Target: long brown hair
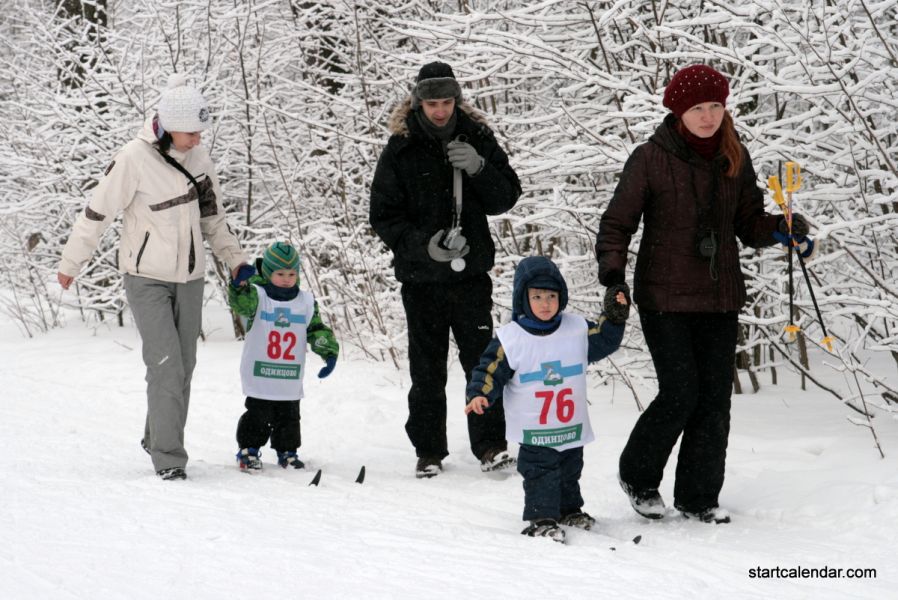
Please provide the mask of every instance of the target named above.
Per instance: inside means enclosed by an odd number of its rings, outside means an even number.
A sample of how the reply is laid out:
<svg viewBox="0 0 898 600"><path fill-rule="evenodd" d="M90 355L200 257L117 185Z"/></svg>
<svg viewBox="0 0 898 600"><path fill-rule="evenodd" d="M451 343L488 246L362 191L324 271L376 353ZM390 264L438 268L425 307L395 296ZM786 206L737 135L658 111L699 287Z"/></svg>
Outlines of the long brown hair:
<svg viewBox="0 0 898 600"><path fill-rule="evenodd" d="M726 110L721 124L722 135L720 146L720 152L728 161L729 165L725 174L728 177L736 177L741 171L745 157L742 150L742 146L738 139L733 120L728 110Z"/></svg>
<svg viewBox="0 0 898 600"><path fill-rule="evenodd" d="M744 159L744 155L735 128L734 122L728 110L726 110L720 126L721 138L719 152L728 160L728 166L725 175L732 178L737 176L741 171ZM683 136L688 131L682 119L677 119L676 128L679 133Z"/></svg>

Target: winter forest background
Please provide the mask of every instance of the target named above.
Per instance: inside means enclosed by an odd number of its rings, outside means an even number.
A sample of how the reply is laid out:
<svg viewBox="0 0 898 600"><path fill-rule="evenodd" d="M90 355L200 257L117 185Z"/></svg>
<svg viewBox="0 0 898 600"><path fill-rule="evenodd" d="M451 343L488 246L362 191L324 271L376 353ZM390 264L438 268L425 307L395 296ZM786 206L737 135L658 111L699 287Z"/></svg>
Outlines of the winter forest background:
<svg viewBox="0 0 898 600"><path fill-rule="evenodd" d="M601 297L593 250L596 227L629 151L649 136L665 114L659 97L672 72L684 65L705 61L730 76L732 92L728 104L758 171L760 186L789 160L800 163L805 178L794 204L812 223L820 249L808 266L825 324L836 340L833 355L821 351L822 333L798 267L794 321L803 328L797 344L785 345L781 332L789 320L785 254L778 248L742 250L751 301L743 313L737 392L777 384L777 369L802 372L804 384L853 407L857 424L872 427L871 415L894 416L898 395L898 284L898 243L898 3L894 0L722 0L514 1L510 0L402 1L195 0L183 2L6 0L0 16L0 248L3 258L1 308L29 338L61 324L62 307L77 308L85 321L124 321L127 309L116 267L117 227L109 229L96 256L70 293L62 295L54 280L59 254L73 222L116 150L133 137L173 71L185 73L209 98L216 124L204 137L218 168L232 225L251 256L276 238L289 239L301 249L303 285L311 287L342 342L371 359L402 365L405 351L404 321L388 251L367 224L369 187L393 105L408 93L420 64L438 59L451 63L468 99L486 114L523 182L524 193L515 209L490 221L498 249L494 274L497 323L508 319L513 268L521 257L541 253L557 261L571 286L571 310L597 315ZM595 367L595 378L627 385L638 403L648 402L641 380L651 376L650 361L634 318L623 350ZM226 280L220 264L209 264L208 301L220 301ZM839 387L819 380L823 370L843 373Z"/></svg>

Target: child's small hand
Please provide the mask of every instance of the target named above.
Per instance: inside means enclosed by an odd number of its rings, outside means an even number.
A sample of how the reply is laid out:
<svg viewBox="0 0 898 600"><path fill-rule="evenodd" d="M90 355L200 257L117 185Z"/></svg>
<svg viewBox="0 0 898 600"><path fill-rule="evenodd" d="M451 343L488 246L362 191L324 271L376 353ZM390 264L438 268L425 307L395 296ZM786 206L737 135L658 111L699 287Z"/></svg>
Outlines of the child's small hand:
<svg viewBox="0 0 898 600"><path fill-rule="evenodd" d="M615 297L615 299L618 303L619 304L626 306L628 304L627 299L625 295L622 291L619 291Z"/></svg>
<svg viewBox="0 0 898 600"><path fill-rule="evenodd" d="M473 412L479 415L483 415L485 409L489 406L489 402L487 398L482 396L479 396L472 399L466 406L464 411L466 415Z"/></svg>

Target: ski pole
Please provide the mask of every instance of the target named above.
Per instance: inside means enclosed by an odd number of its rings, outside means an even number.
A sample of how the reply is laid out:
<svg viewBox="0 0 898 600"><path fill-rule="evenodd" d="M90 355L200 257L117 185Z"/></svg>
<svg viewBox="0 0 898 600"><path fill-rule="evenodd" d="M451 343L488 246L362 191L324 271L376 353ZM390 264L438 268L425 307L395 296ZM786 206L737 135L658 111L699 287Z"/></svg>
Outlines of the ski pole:
<svg viewBox="0 0 898 600"><path fill-rule="evenodd" d="M792 193L800 189L802 182L801 170L799 164L790 161L785 163L786 171L786 189L788 197L789 216L788 214L790 241L797 248L798 244L792 236L791 223L792 225ZM818 304L816 300L809 274L804 261L804 257L801 252L796 250L797 257L802 270L803 274L816 314L819 323L824 336L821 341L831 353L833 351L832 346L833 338L828 335Z"/></svg>
<svg viewBox="0 0 898 600"><path fill-rule="evenodd" d="M797 253L799 262L801 267L816 314L819 323L824 336L820 342L827 347L828 351L833 352L832 344L834 340L834 338L828 334L818 305L804 260L804 259L801 253Z"/></svg>
<svg viewBox="0 0 898 600"><path fill-rule="evenodd" d="M786 186L788 195L788 199L785 204L786 208L784 211L785 218L787 225L789 243L788 246L788 275L790 295L790 320L794 314L793 309L794 296L793 267L793 251L794 241L792 237L792 209L793 175L791 166L794 163L786 162ZM793 324L795 331L793 335L794 340L797 336L798 327ZM800 171L798 182L800 186Z"/></svg>
<svg viewBox="0 0 898 600"><path fill-rule="evenodd" d="M832 344L835 339L828 334L818 304L804 259L804 255L798 249L798 243L792 235L792 194L801 187L802 180L800 166L796 163L790 161L785 163L786 169L786 191L788 195L788 202L783 200L782 191L777 177L771 177L768 182L774 190L774 199L783 211L788 226L789 236L789 249L795 246L798 259L815 311L818 322L824 335L821 341L828 351L833 352ZM790 271L790 314L791 312L791 298L792 274L791 251L790 253L789 267Z"/></svg>
<svg viewBox="0 0 898 600"><path fill-rule="evenodd" d="M794 288L793 284L792 263L792 243L787 244L788 260L788 265L789 321L784 330L787 335L787 342L794 342L797 338L800 328L792 322L794 313L793 304ZM790 239L791 241L791 218L790 207L787 206L783 195L783 191L778 176L774 175L768 178L768 187L772 190L773 194L774 200L782 211L786 220Z"/></svg>

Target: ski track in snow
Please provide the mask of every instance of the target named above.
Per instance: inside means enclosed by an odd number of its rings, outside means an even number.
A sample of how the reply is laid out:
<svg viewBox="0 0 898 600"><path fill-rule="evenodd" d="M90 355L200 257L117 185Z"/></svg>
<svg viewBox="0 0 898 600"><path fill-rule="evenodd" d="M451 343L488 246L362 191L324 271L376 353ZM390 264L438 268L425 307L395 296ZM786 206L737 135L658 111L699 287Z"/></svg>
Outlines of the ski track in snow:
<svg viewBox="0 0 898 600"><path fill-rule="evenodd" d="M34 339L22 339L11 323L1 323L2 441L13 458L0 463L0 477L7 514L0 527L0 599L37 598L233 598L268 595L315 598L596 598L894 598L898 575L891 559L898 535L898 424L879 416L876 428L888 458L880 460L868 432L845 421L849 411L818 391L799 392L793 385L767 386L757 395L735 396L726 481L721 500L734 519L730 525L712 526L683 519L676 512L658 523L634 515L616 482L616 460L637 414L632 397L605 387L591 389L592 417L598 440L587 447L582 485L585 507L598 521L597 532L568 530L568 545L521 536L522 482L514 471L483 475L468 448L463 413L463 377L456 362L450 368L449 451L444 473L430 481L414 479L414 453L404 433L408 372L357 358L341 359L329 380L308 379L302 407L303 445L299 453L309 467L300 471L279 469L272 449L263 448L264 471L248 475L235 468L234 429L244 406L239 380L240 343L229 339L223 311L207 309L206 317L222 324L199 348L186 439L190 458L187 482L161 482L139 444L145 413L145 390L139 340L133 328L85 327L72 315L66 327ZM877 568L876 579L751 579L748 570L755 567ZM673 459L660 489L671 505ZM324 470L319 487L307 485L318 468ZM363 485L353 483L362 464L368 471Z"/></svg>

